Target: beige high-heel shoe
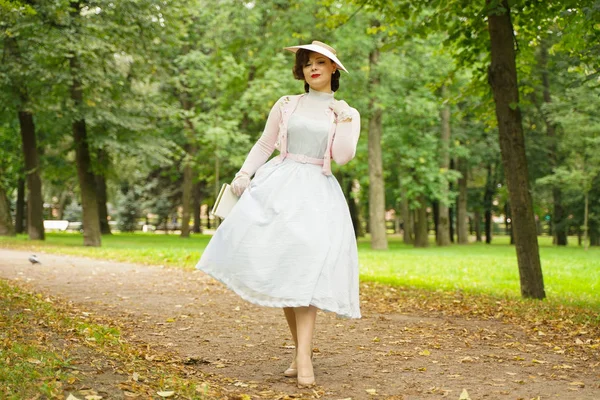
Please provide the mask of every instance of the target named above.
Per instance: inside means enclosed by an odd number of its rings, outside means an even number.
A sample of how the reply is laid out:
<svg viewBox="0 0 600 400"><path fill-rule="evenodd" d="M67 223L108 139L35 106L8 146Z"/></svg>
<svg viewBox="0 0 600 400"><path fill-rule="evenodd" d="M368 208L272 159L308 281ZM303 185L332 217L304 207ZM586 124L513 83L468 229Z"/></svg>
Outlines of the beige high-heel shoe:
<svg viewBox="0 0 600 400"><path fill-rule="evenodd" d="M315 378L314 374L311 376L298 376L297 379L297 387L300 389L307 388L311 388L315 386L316 386Z"/></svg>
<svg viewBox="0 0 600 400"><path fill-rule="evenodd" d="M289 377L297 377L297 368L292 367L295 366L295 359L290 366L290 367L285 370L284 372L284 376Z"/></svg>
<svg viewBox="0 0 600 400"><path fill-rule="evenodd" d="M310 375L305 375L303 376L298 373L297 378L297 387L301 389L314 387L316 385L315 381L314 370L312 367L312 353L311 355L311 366L312 374Z"/></svg>
<svg viewBox="0 0 600 400"><path fill-rule="evenodd" d="M284 376L292 378L298 376L298 373L296 365L296 355L295 353L294 359L291 364L289 368L284 371ZM311 354L311 362L313 361L314 353L313 351Z"/></svg>

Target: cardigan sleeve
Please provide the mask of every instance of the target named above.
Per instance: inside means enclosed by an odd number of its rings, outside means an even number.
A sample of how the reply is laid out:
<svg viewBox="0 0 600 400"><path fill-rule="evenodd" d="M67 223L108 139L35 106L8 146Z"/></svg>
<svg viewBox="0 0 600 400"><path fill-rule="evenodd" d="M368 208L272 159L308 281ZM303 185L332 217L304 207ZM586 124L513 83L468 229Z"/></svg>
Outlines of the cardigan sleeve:
<svg viewBox="0 0 600 400"><path fill-rule="evenodd" d="M276 142L278 137L280 121L281 121L281 104L283 97L275 103L270 112L262 135L254 145L247 156L245 161L239 171L251 176L265 163L274 151Z"/></svg>
<svg viewBox="0 0 600 400"><path fill-rule="evenodd" d="M360 133L360 115L356 109L350 108L349 113L352 119L339 122L336 125L331 151L332 158L337 164L342 165L347 163L354 158Z"/></svg>

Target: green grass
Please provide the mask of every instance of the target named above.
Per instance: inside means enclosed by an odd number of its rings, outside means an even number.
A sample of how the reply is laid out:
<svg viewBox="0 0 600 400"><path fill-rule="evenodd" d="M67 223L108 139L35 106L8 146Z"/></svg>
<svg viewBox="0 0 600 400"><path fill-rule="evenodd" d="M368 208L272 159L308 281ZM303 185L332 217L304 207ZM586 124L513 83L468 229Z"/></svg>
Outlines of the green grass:
<svg viewBox="0 0 600 400"><path fill-rule="evenodd" d="M494 238L494 244L490 245L475 243L463 246L454 245L442 248L433 246L425 249L418 249L405 245L398 240L390 240L390 250L386 252L370 250L368 241L359 243L359 255L361 263L361 278L401 286L409 286L433 290L457 290L499 296L520 297L519 275L515 247L508 244L508 237ZM549 301L592 308L600 309L600 249L596 248L586 251L576 246L560 247L551 245L551 238L539 237L540 251L546 294ZM571 242L577 242L572 237Z"/></svg>
<svg viewBox="0 0 600 400"><path fill-rule="evenodd" d="M63 383L73 379L69 371L71 367L65 355L57 351L42 335L38 335L36 329L27 329L31 326L35 327L41 320L46 325L47 319L39 319L40 315L44 315L49 312L46 304L38 298L24 295L0 280L0 306L2 310L0 317L0 383L0 398L7 399L15 399L34 398L41 396L45 398L55 398L62 397L63 391Z"/></svg>
<svg viewBox="0 0 600 400"><path fill-rule="evenodd" d="M49 398L56 397L62 394L62 382L66 382L69 376L64 370L69 366L57 353L42 350L36 346L12 343L10 347L0 350L0 379L3 383L4 389L0 390L7 399L18 399L29 398L39 395Z"/></svg>
<svg viewBox="0 0 600 400"><path fill-rule="evenodd" d="M85 395L82 389L97 389L95 382L96 369L105 370L101 385L103 391L109 390L109 398L123 398L125 389L138 398L157 398L156 391L173 390L184 398L203 400L219 398L222 383L217 379L206 379L201 384L190 378L192 371L184 371L181 366L176 366L177 360L170 360L163 354L151 353L148 347L131 343L121 337L121 328L112 320L82 315L80 310L64 302L33 293L0 279L0 399L14 400L29 399L63 399L72 393L82 400ZM120 386L135 371L145 378L139 382L129 381L126 389Z"/></svg>
<svg viewBox="0 0 600 400"><path fill-rule="evenodd" d="M508 244L508 237L495 237L492 245L477 243L461 246L455 245L441 248L434 245L424 249L417 249L402 243L399 237L390 236L388 251L375 251L370 249L368 239L360 239L359 252L361 279L403 286L415 287L430 290L459 290L496 296L520 297L519 278L515 247ZM22 249L39 252L77 255L121 261L192 269L209 241L210 236L196 235L184 240L176 235L147 234L119 234L103 237L102 248L91 248L82 246L82 236L78 234L50 233L45 242L30 242L24 235L14 238L0 237L0 247ZM600 249L595 248L585 251L576 245L576 238L570 238L570 246L564 247L552 246L550 237L539 237L540 251L546 291L549 301L569 305L600 309Z"/></svg>

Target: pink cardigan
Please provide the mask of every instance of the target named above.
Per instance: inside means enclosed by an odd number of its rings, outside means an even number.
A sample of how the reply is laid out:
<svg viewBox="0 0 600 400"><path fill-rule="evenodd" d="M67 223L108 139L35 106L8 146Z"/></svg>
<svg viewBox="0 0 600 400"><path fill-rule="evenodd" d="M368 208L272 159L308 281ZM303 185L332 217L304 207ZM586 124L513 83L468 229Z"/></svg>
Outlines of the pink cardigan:
<svg viewBox="0 0 600 400"><path fill-rule="evenodd" d="M280 151L279 157L283 160L287 155L287 125L290 117L296 108L299 101L305 94L286 96L279 99L272 108L269 114L265 128L261 136L249 153L240 171L244 172L251 176L264 164L276 148ZM331 159L342 166L354 158L360 133L360 115L356 109L350 107L349 110L342 111L345 115L349 114L353 120L347 122L335 123L336 116L331 109L329 111L331 124L328 136L328 140L323 162L323 174L331 176Z"/></svg>

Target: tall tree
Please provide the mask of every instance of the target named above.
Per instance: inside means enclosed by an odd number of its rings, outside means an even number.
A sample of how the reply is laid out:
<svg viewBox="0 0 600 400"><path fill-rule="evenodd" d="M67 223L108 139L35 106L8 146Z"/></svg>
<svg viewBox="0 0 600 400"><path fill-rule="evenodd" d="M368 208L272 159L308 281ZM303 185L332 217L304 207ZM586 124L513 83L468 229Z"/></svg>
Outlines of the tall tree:
<svg viewBox="0 0 600 400"><path fill-rule="evenodd" d="M6 191L0 181L0 236L15 236L15 231L10 210L10 203Z"/></svg>
<svg viewBox="0 0 600 400"><path fill-rule="evenodd" d="M595 15L591 8L576 0L564 2L546 3L531 2L515 3L517 24L513 26L508 1L486 0L485 5L458 0L442 1L399 1L369 0L368 3L375 6L399 25L409 23L413 28L413 34L427 35L438 32L448 32L445 44L453 53L461 66L472 66L477 72L474 77L480 78L491 55L491 65L488 72L488 77L496 105L496 116L501 144L501 152L513 209L517 257L521 280L521 292L523 297L544 298L545 294L536 234L536 227L528 179L528 171L525 154L517 81L514 31L519 32L525 46L535 41L542 30L555 23L556 18L575 19L588 11ZM585 28L589 30L593 23L586 18ZM587 46L587 54L591 54L592 46ZM416 14L409 14L406 10L415 10ZM564 25L569 26L569 21L565 20ZM598 66L597 60L591 63ZM593 35L598 36L597 29Z"/></svg>
<svg viewBox="0 0 600 400"><path fill-rule="evenodd" d="M21 109L18 113L21 133L25 167L27 179L27 219L28 235L31 240L45 240L45 235L43 221L43 208L42 185L40 174L40 164L39 160L33 115L29 112Z"/></svg>
<svg viewBox="0 0 600 400"><path fill-rule="evenodd" d="M567 234L568 226L562 200L562 191L560 186L554 186L552 190L553 204L552 223L555 240L555 244L562 246L567 246ZM550 86L549 57L548 51L549 43L547 37L540 42L539 55L539 66L541 70L541 76L543 92L543 100L544 104L549 105L552 101ZM558 142L556 124L551 121L547 113L543 113L548 141L548 160L551 169L557 168L559 162L558 157L558 150L557 146Z"/></svg>
<svg viewBox="0 0 600 400"><path fill-rule="evenodd" d="M106 170L108 163L108 156L106 150L102 149L98 149L96 152L97 169L99 170L94 174L96 191L96 195L98 207L98 212L100 228L101 235L110 235L111 233L109 222L107 204L108 199L107 192Z"/></svg>
<svg viewBox="0 0 600 400"><path fill-rule="evenodd" d="M407 191L405 187L401 186L400 188L401 192L401 212L403 224L403 242L406 244L413 244L414 232L414 221L413 214L410 209Z"/></svg>
<svg viewBox="0 0 600 400"><path fill-rule="evenodd" d="M429 247L428 231L429 233L429 224L427 212L427 199L424 194L421 194L418 199L419 206L415 211L415 232L414 247Z"/></svg>
<svg viewBox="0 0 600 400"><path fill-rule="evenodd" d="M502 0L494 7L490 7L488 14L488 23L491 47L491 63L488 76L495 100L502 157L513 214L513 227L520 275L521 293L523 297L541 299L545 298L545 293L537 237L537 233L529 184L527 161L526 157L521 114L519 106L519 93L517 79L515 45L509 5L507 0ZM492 0L486 0L489 6Z"/></svg>
<svg viewBox="0 0 600 400"><path fill-rule="evenodd" d="M497 167L490 162L486 164L487 175L486 176L486 182L484 190L484 197L483 201L484 213L484 227L486 239L486 244L491 244L492 238L492 227L493 223L492 219L493 199L496 192L497 184L497 180L495 174Z"/></svg>
<svg viewBox="0 0 600 400"><path fill-rule="evenodd" d="M77 171L78 175L83 215L84 246L101 246L101 241L100 222L98 210L98 205L95 178L92 169L88 131L85 118L81 114L72 121L72 128L75 147ZM80 75L82 73L77 54L70 54L69 62L70 70L72 77L71 94L71 98L77 108L81 109L83 102L83 91ZM81 2L74 3L74 13L79 15ZM75 14L74 18L78 18Z"/></svg>
<svg viewBox="0 0 600 400"><path fill-rule="evenodd" d="M24 232L24 223L23 225L24 220L25 200L25 181L21 176L18 181L17 188L17 200L15 206L16 210L15 211L15 233L20 234Z"/></svg>
<svg viewBox="0 0 600 400"><path fill-rule="evenodd" d="M440 111L441 127L440 154L440 162L439 166L442 171L447 171L450 166L450 159L449 148L451 131L450 120L451 115L450 108L447 99L447 88L444 84L442 88L442 95L444 102ZM450 244L449 207L444 201L440 201L438 208L438 217L436 241L438 246L446 246ZM448 193L449 189L446 183L441 183L444 185L441 189L443 198L448 198Z"/></svg>
<svg viewBox="0 0 600 400"><path fill-rule="evenodd" d="M30 240L45 240L44 224L42 186L38 149L38 145L33 114L30 108L29 93L24 75L19 69L20 67L29 70L29 61L24 60L16 38L12 37L5 40L5 49L12 62L16 67L11 75L12 86L11 91L17 99L16 104L22 142L22 148L27 187L27 229Z"/></svg>
<svg viewBox="0 0 600 400"><path fill-rule="evenodd" d="M383 171L382 148L381 142L382 138L382 117L383 111L380 105L377 96L377 92L380 81L377 69L380 53L379 48L373 48L369 55L369 91L370 95L369 110L368 153L369 151L369 229L371 236L371 248L380 250L388 248L385 220L385 191Z"/></svg>
<svg viewBox="0 0 600 400"><path fill-rule="evenodd" d="M467 188L468 176L467 160L463 159L457 159L456 164L461 175L458 181L458 196L456 206L456 222L457 240L458 244L468 244L468 227L467 204Z"/></svg>

